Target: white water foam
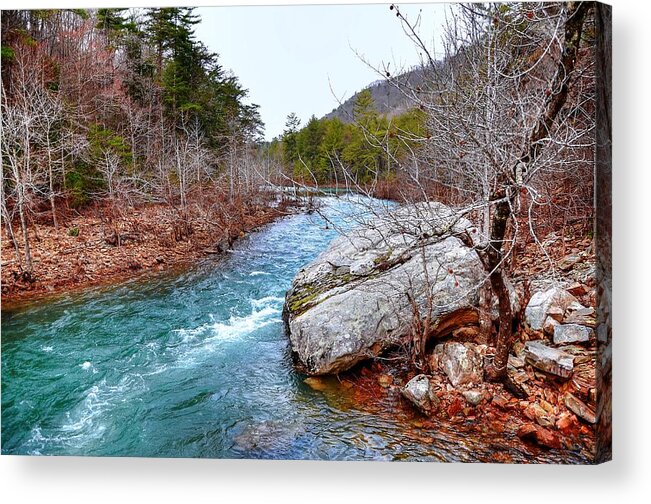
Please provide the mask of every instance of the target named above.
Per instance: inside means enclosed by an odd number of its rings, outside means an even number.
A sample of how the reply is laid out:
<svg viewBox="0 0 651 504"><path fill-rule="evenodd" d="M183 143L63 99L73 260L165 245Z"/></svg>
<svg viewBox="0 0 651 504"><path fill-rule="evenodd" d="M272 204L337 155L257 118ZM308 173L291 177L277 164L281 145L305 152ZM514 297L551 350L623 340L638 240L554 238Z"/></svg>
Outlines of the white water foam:
<svg viewBox="0 0 651 504"><path fill-rule="evenodd" d="M181 340L184 344L174 348L175 357L178 364L184 367L190 367L204 361L206 356L219 350L224 342L240 340L255 331L268 325L280 322L278 315L282 312L278 306L270 306L270 304L277 304L280 298L270 296L259 300L252 300L253 310L250 314L242 317L232 316L226 321L214 321L192 329L178 329L174 331L181 336Z"/></svg>
<svg viewBox="0 0 651 504"><path fill-rule="evenodd" d="M53 351L53 347L51 346L42 346L41 349L44 352L48 353Z"/></svg>
<svg viewBox="0 0 651 504"><path fill-rule="evenodd" d="M253 271L249 273L249 276L266 276L271 274L269 272L259 271Z"/></svg>
<svg viewBox="0 0 651 504"><path fill-rule="evenodd" d="M273 296L267 296L260 299L253 299L250 301L253 308L255 309L259 309L263 307L267 307L271 305L277 304L282 306L284 299L283 297Z"/></svg>

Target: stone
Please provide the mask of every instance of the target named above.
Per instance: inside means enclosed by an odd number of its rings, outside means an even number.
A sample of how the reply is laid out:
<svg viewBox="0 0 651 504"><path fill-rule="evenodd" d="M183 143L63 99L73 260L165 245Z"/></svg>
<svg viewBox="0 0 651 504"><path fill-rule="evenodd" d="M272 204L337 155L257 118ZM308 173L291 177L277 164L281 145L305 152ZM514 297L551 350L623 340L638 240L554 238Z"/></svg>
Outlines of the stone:
<svg viewBox="0 0 651 504"><path fill-rule="evenodd" d="M572 414L567 412L562 412L559 416L556 422L556 427L560 430L565 430L571 427L574 423Z"/></svg>
<svg viewBox="0 0 651 504"><path fill-rule="evenodd" d="M557 449L561 447L560 440L556 434L546 428L530 423L529 424L525 424L518 429L517 436L522 439L533 442L543 447L553 449Z"/></svg>
<svg viewBox="0 0 651 504"><path fill-rule="evenodd" d="M295 439L304 433L304 426L300 424L282 421L265 420L255 424L247 425L242 432L235 436L234 441L234 447L238 450L247 452L256 451L266 451L276 449L287 446Z"/></svg>
<svg viewBox="0 0 651 504"><path fill-rule="evenodd" d="M483 360L477 348L479 346L471 343L448 342L436 346L434 352L438 357L438 368L445 373L453 387L457 387L464 384L475 383L480 383L483 379Z"/></svg>
<svg viewBox="0 0 651 504"><path fill-rule="evenodd" d="M462 394L467 402L473 406L477 406L481 403L483 399L483 395L481 391L475 390L470 390L462 392Z"/></svg>
<svg viewBox="0 0 651 504"><path fill-rule="evenodd" d="M568 271L574 267L577 263L581 261L580 255L574 254L569 254L564 257L558 262L557 266L560 270L564 271Z"/></svg>
<svg viewBox="0 0 651 504"><path fill-rule="evenodd" d="M554 344L558 345L575 343L588 342L594 335L593 329L582 325L574 324L560 324L554 327L553 340Z"/></svg>
<svg viewBox="0 0 651 504"><path fill-rule="evenodd" d="M566 407L571 411L578 417L591 424L596 424L596 415L594 411L590 408L582 401L572 394L567 392L564 402Z"/></svg>
<svg viewBox="0 0 651 504"><path fill-rule="evenodd" d="M550 316L548 316L545 321L544 325L543 326L543 333L550 336L553 335L555 330L556 326L558 326L560 322Z"/></svg>
<svg viewBox="0 0 651 504"><path fill-rule="evenodd" d="M314 390L317 391L322 392L328 389L328 385L326 381L320 378L316 377L309 377L304 380L304 383Z"/></svg>
<svg viewBox="0 0 651 504"><path fill-rule="evenodd" d="M533 420L543 427L553 427L555 423L555 418L548 412L538 403L531 403L524 412L525 416L531 420Z"/></svg>
<svg viewBox="0 0 651 504"><path fill-rule="evenodd" d="M577 324L587 326L594 328L596 327L595 309L591 307L585 307L577 303L577 304L572 303L568 308L562 322L566 324Z"/></svg>
<svg viewBox="0 0 651 504"><path fill-rule="evenodd" d="M525 310L525 321L530 328L535 331L542 331L546 319L551 309L554 314L559 310L564 313L569 305L573 302L577 301L576 298L566 291L560 288L553 288L546 291L540 291L533 294Z"/></svg>
<svg viewBox="0 0 651 504"><path fill-rule="evenodd" d="M387 374L383 375L380 375L377 379L378 383L382 388L386 388L390 387L393 382L393 377L390 375L385 375Z"/></svg>
<svg viewBox="0 0 651 504"><path fill-rule="evenodd" d="M523 357L521 357L510 354L508 357L508 365L516 369L518 369L524 367L525 363L525 361Z"/></svg>
<svg viewBox="0 0 651 504"><path fill-rule="evenodd" d="M370 223L335 239L326 250L311 263L299 271L286 295L283 317L293 356L298 367L308 375L335 374L349 369L359 362L379 355L386 349L401 343L411 332L415 306L423 317L431 300L431 337L447 336L460 327L477 324L479 298L476 286L482 282L485 274L477 253L456 236L473 227L471 223L440 203L431 202L401 207L390 214L380 214ZM350 274L336 274L348 267Z"/></svg>
<svg viewBox="0 0 651 504"><path fill-rule="evenodd" d="M402 395L411 402L422 412L428 415L435 411L440 403L439 399L430 383L428 375L420 374L411 379L403 388L401 391Z"/></svg>
<svg viewBox="0 0 651 504"><path fill-rule="evenodd" d="M553 320L561 323L564 315L564 310L562 310L560 306L550 306L550 307L547 312L547 316Z"/></svg>
<svg viewBox="0 0 651 504"><path fill-rule="evenodd" d="M585 295L588 291L588 288L584 285L578 282L575 282L568 287L566 289L569 293L575 296L581 296Z"/></svg>
<svg viewBox="0 0 651 504"><path fill-rule="evenodd" d="M452 334L455 339L464 340L464 341L475 340L480 334L478 326L466 326L453 330Z"/></svg>
<svg viewBox="0 0 651 504"><path fill-rule="evenodd" d="M502 409L506 410L508 407L508 401L504 396L497 394L493 396L492 400L492 404L493 404Z"/></svg>
<svg viewBox="0 0 651 504"><path fill-rule="evenodd" d="M525 343L525 358L528 363L540 370L564 378L569 378L572 374L574 366L574 358L573 356L558 349L549 347L544 344L540 341L530 341Z"/></svg>

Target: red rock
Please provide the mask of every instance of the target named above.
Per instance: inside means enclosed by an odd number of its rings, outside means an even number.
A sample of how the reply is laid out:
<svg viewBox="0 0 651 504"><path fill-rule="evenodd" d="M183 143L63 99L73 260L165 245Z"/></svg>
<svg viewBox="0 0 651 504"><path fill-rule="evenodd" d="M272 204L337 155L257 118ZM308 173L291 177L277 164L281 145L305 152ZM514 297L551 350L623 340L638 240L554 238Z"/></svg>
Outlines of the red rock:
<svg viewBox="0 0 651 504"><path fill-rule="evenodd" d="M536 425L531 422L520 427L517 432L517 436L523 440L533 442L542 447L557 449L561 447L560 440L556 434L545 428Z"/></svg>
<svg viewBox="0 0 651 504"><path fill-rule="evenodd" d="M495 395L492 399L492 404L493 404L502 409L507 409L508 405L508 403L507 399L500 395Z"/></svg>
<svg viewBox="0 0 651 504"><path fill-rule="evenodd" d="M566 430L570 428L574 423L574 417L571 413L563 412L559 417L556 423L556 427L560 430Z"/></svg>
<svg viewBox="0 0 651 504"><path fill-rule="evenodd" d="M566 289L569 293L577 297L586 294L587 290L586 286L580 283L576 282L575 282Z"/></svg>
<svg viewBox="0 0 651 504"><path fill-rule="evenodd" d="M452 402L448 407L447 409L447 413L449 417L453 417L454 416L463 409L463 405L459 398L455 398Z"/></svg>

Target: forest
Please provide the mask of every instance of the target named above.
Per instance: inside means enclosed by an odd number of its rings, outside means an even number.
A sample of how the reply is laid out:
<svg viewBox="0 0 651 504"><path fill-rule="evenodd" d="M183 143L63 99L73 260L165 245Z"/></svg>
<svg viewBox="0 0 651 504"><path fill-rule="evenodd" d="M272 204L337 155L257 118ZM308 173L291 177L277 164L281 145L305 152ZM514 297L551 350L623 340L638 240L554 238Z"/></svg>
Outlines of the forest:
<svg viewBox="0 0 651 504"><path fill-rule="evenodd" d="M194 35L194 26L200 21L191 8L157 8L140 10L119 9L2 11L2 152L3 160L2 215L7 236L15 251L15 263L11 266L16 280L30 284L37 276L30 248L35 225L46 223L58 230L61 226L73 237L80 229L69 222L74 214L92 211L103 222L105 238L114 244L130 233L121 229L121 219L134 207L156 204L167 208L178 240L192 232L190 221L200 215L205 219L226 211L216 206L231 206L251 191L257 192L260 180L267 176L260 169L256 144L264 128L256 105L246 103L247 91L233 74L220 66L217 55L212 53Z"/></svg>

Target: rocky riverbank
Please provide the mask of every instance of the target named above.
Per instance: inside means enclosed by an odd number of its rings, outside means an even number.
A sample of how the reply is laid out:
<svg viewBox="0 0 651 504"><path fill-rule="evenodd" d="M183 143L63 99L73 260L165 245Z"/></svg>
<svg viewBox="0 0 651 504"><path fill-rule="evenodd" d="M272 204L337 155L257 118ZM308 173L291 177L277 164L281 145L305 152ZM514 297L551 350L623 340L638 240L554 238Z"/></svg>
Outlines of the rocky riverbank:
<svg viewBox="0 0 651 504"><path fill-rule="evenodd" d="M391 403L416 410L425 423L437 421L463 424L471 431L499 435L526 446L592 454L594 450L594 425L597 420L596 303L597 297L591 240L573 240L572 253L554 259L555 268L525 269L528 264L542 264L535 246L524 252L511 291L511 305L520 322L514 332L505 384L484 382L484 359L492 359L495 326L489 336L479 330L479 296L477 287L486 275L469 240L459 240L461 232L480 244L476 229L466 219L458 219L442 204L403 207L391 217L381 218L334 241L324 253L298 273L286 298L284 316L293 354L300 370L315 377L307 378L311 386L318 386L321 375L351 373L375 384L371 397L384 396ZM426 364L414 365L414 331L426 334ZM495 323L498 317L495 306L491 317Z"/></svg>

